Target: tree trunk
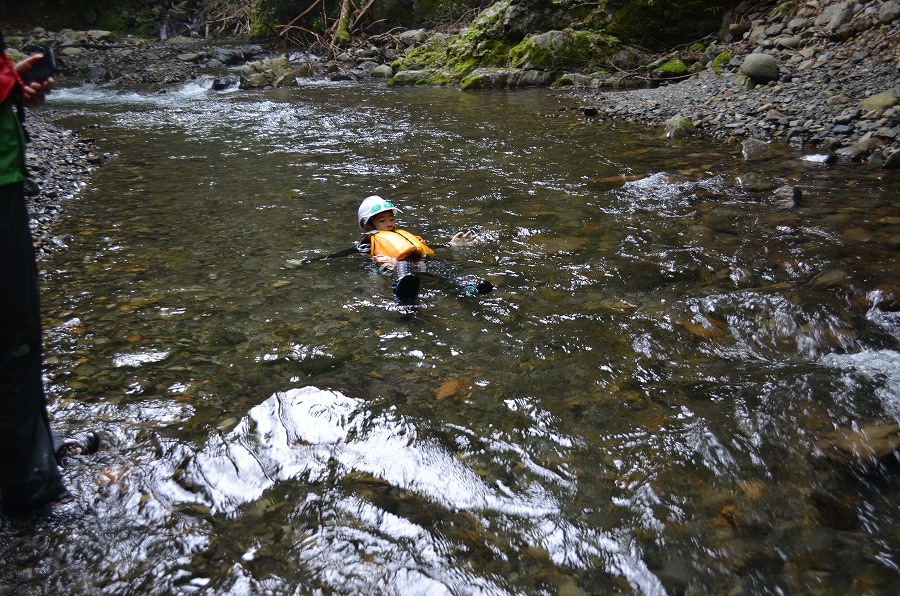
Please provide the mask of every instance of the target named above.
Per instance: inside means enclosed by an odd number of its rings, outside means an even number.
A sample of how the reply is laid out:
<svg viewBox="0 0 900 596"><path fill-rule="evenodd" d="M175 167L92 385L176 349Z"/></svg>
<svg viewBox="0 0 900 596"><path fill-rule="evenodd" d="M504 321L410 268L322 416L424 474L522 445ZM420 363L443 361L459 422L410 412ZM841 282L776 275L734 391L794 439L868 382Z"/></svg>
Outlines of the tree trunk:
<svg viewBox="0 0 900 596"><path fill-rule="evenodd" d="M343 47L348 46L351 40L349 26L351 8L351 4L350 0L342 0L341 11L335 30L334 39L336 45Z"/></svg>

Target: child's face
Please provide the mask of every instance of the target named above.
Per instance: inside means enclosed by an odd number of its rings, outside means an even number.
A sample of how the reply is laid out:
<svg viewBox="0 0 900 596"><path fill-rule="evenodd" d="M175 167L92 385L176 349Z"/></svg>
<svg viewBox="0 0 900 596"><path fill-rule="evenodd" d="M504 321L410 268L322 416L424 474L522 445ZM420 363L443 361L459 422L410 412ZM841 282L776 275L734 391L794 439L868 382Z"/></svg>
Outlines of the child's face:
<svg viewBox="0 0 900 596"><path fill-rule="evenodd" d="M376 231L395 231L396 227L396 222L392 211L384 211L371 218L369 223Z"/></svg>

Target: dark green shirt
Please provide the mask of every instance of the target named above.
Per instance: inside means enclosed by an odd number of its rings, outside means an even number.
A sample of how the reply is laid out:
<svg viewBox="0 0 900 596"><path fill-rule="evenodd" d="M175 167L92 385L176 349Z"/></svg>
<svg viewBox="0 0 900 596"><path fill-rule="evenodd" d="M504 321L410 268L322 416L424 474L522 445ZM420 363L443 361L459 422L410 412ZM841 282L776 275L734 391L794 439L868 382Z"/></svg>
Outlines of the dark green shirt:
<svg viewBox="0 0 900 596"><path fill-rule="evenodd" d="M13 109L11 100L0 104L0 186L19 182L25 179L24 155L25 145L24 133L19 120Z"/></svg>

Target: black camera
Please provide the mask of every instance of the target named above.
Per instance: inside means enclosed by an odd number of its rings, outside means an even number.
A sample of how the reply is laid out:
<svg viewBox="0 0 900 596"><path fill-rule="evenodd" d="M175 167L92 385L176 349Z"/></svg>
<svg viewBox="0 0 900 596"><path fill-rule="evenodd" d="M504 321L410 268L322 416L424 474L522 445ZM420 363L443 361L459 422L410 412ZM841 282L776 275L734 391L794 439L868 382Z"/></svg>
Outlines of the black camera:
<svg viewBox="0 0 900 596"><path fill-rule="evenodd" d="M49 47L44 50L42 58L36 63L32 67L22 78L26 85L33 83L43 83L57 72L57 68L55 56L53 49Z"/></svg>

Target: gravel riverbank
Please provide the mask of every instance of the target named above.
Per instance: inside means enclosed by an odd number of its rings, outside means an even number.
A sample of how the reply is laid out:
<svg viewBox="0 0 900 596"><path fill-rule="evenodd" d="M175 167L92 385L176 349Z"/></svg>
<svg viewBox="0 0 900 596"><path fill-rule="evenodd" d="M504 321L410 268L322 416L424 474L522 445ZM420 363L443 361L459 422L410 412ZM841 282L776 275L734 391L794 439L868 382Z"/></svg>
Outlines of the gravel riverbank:
<svg viewBox="0 0 900 596"><path fill-rule="evenodd" d="M900 167L900 58L898 54L900 2L872 0L865 2L807 1L790 12L746 13L726 38L740 36L738 41L719 44L709 56L725 53L732 58L715 67L711 65L689 78L651 89L593 92L580 96L585 110L602 118L627 120L657 126L678 115L690 121L699 133L722 139L754 138L766 141L776 141L829 154L836 159ZM769 65L770 72L753 71L750 63Z"/></svg>
<svg viewBox="0 0 900 596"><path fill-rule="evenodd" d="M74 198L89 179L92 167L99 161L93 152L93 143L75 132L58 127L50 123L40 109L28 112L26 126L30 139L27 149L27 164L30 178L26 181L26 198L31 220L31 226L39 258L45 253L65 246L66 240L53 235L53 224L66 208L66 203Z"/></svg>

